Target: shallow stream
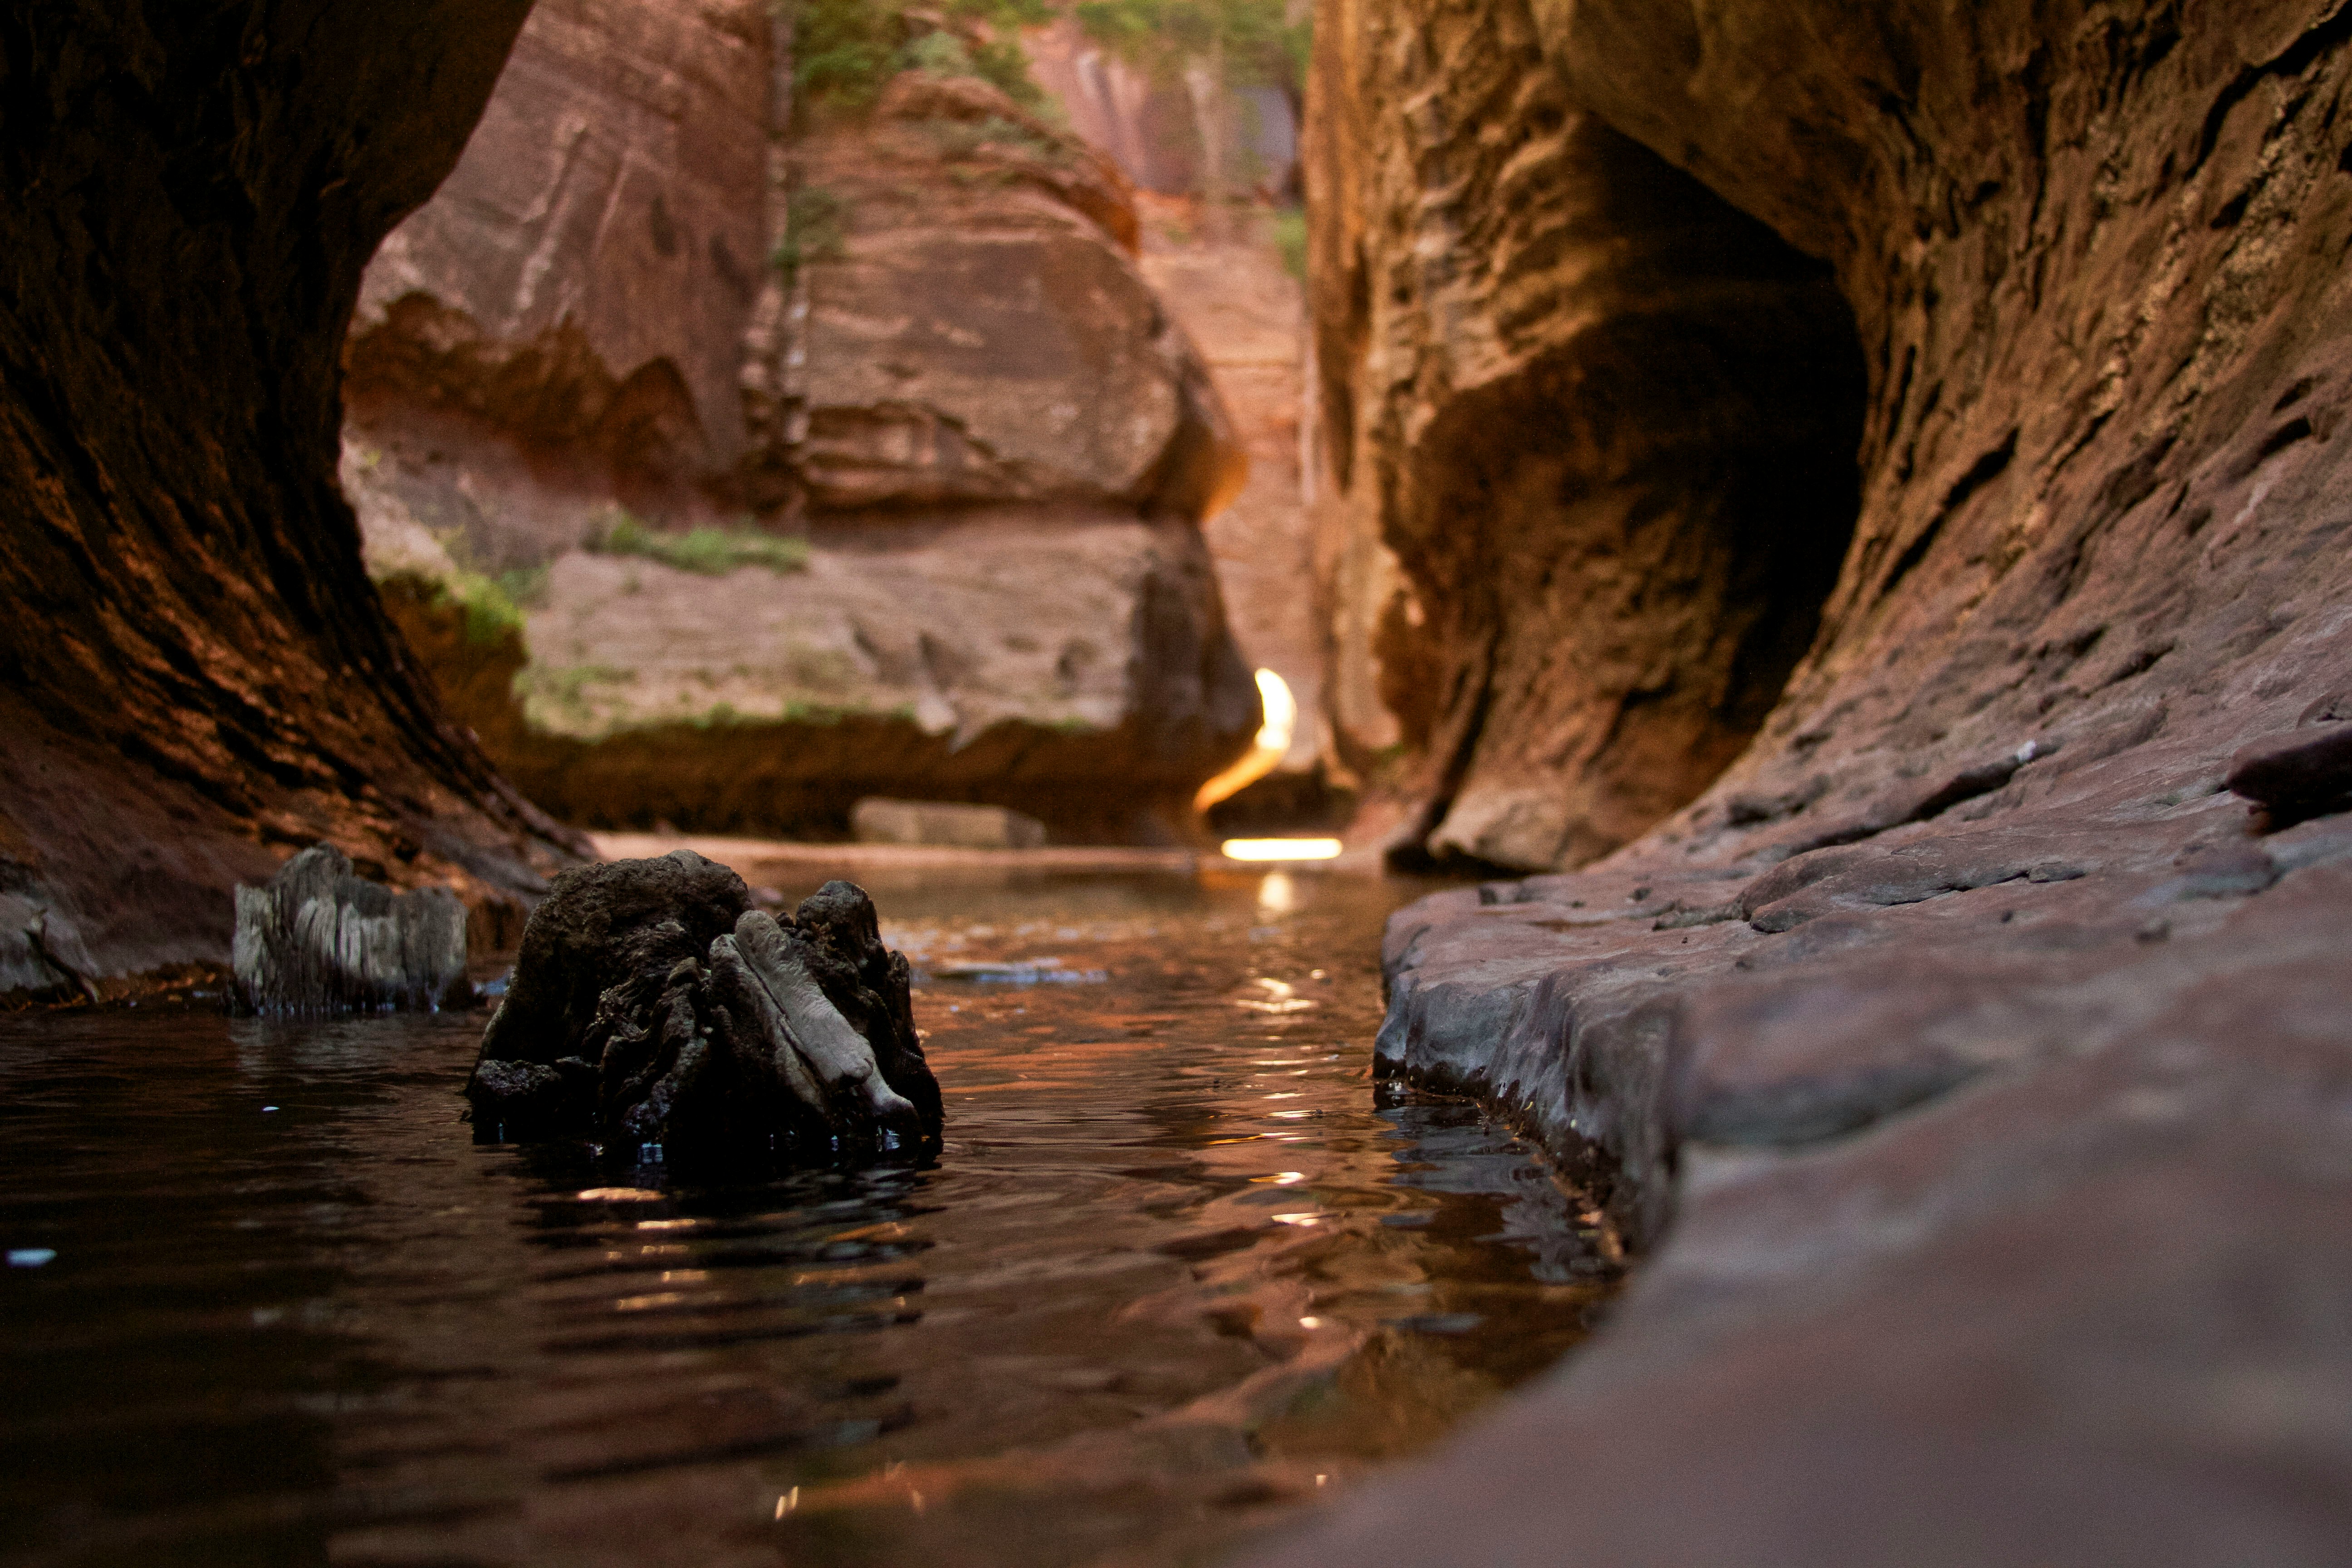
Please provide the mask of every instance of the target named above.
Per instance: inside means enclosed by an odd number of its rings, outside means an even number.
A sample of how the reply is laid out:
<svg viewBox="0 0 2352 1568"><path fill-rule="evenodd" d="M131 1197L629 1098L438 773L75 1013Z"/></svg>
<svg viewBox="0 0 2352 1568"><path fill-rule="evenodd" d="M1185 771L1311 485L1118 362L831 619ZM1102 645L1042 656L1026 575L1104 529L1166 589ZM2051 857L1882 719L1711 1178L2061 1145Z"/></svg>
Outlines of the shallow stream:
<svg viewBox="0 0 2352 1568"><path fill-rule="evenodd" d="M1573 1343L1615 1278L1614 1238L1527 1147L1465 1105L1375 1092L1379 925L1416 888L1362 877L1265 876L864 879L917 969L916 1013L947 1098L948 1143L939 1166L711 1190L672 1186L661 1167L599 1164L583 1146L477 1144L457 1093L479 1038L480 1014L300 1025L139 1012L0 1017L0 1562L37 1563L1093 1564L1200 1563L1418 1447Z"/></svg>

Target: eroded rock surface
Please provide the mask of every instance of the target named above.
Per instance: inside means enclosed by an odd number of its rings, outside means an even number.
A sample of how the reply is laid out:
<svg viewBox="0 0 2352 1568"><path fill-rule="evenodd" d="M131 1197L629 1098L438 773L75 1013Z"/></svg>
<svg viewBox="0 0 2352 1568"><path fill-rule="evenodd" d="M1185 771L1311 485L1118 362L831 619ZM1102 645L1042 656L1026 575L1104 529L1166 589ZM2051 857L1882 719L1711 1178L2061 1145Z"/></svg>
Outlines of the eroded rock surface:
<svg viewBox="0 0 2352 1568"><path fill-rule="evenodd" d="M1834 267L1870 368L1860 520L1816 642L1757 742L1692 806L1594 867L1437 896L1391 925L1384 1071L1475 1093L1617 1182L1612 1205L1649 1253L1607 1330L1579 1360L1427 1468L1273 1561L1689 1563L2334 1562L2352 1520L2351 1339L2352 1213L2352 819L2340 807L2337 700L2352 655L2341 409L2352 394L2352 302L2338 258L2352 240L2352 24L2317 5L1661 9L1587 0L1535 8L1537 42L1579 100Z"/></svg>
<svg viewBox="0 0 2352 1568"><path fill-rule="evenodd" d="M912 1021L906 958L883 947L871 900L853 884L833 881L782 919L751 907L747 888L733 872L687 849L656 859L618 862L566 872L531 918L508 993L489 1024L467 1092L478 1134L502 1140L573 1134L675 1163L766 1160L805 1163L928 1158L939 1150L942 1104Z"/></svg>
<svg viewBox="0 0 2352 1568"><path fill-rule="evenodd" d="M791 379L809 421L799 460L814 502L823 508L1063 500L1199 520L1238 489L1244 469L1217 395L1193 350L1121 248L1135 244L1135 216L1125 182L1108 160L1023 110L988 82L908 71L888 85L869 121L819 129L796 147L802 211L825 214L834 243L806 261L806 315L793 345L805 357Z"/></svg>
<svg viewBox="0 0 2352 1568"><path fill-rule="evenodd" d="M463 732L450 729L375 602L335 475L340 338L377 240L427 195L456 160L527 7L518 0L394 6L302 0L291 5L131 8L19 5L8 8L0 82L11 107L0 130L0 994L72 989L112 995L142 974L228 963L230 889L268 879L286 853L325 838L351 852L367 876L400 886L451 884L495 932L575 850L569 835L512 795Z"/></svg>
<svg viewBox="0 0 2352 1568"><path fill-rule="evenodd" d="M1417 803L1396 847L1526 870L1580 865L1622 844L1700 792L1748 744L1812 636L1851 530L1864 369L1829 272L1605 121L1577 99L1523 0L1469 5L1341 3L1318 19L1318 104L1307 150L1318 427L1318 545L1333 652L1329 708L1345 764Z"/></svg>
<svg viewBox="0 0 2352 1568"><path fill-rule="evenodd" d="M783 574L753 565L717 577L639 558L577 552L556 561L520 631L480 625L418 583L391 583L386 600L440 678L450 704L526 794L567 818L601 826L648 828L662 821L705 831L823 837L845 836L855 800L874 794L993 803L1038 816L1065 842L1176 842L1204 766L1227 759L1258 719L1256 693L1220 616L1213 569L1191 524L1126 518L1081 521L982 510L935 521L892 519L814 530L805 567Z"/></svg>

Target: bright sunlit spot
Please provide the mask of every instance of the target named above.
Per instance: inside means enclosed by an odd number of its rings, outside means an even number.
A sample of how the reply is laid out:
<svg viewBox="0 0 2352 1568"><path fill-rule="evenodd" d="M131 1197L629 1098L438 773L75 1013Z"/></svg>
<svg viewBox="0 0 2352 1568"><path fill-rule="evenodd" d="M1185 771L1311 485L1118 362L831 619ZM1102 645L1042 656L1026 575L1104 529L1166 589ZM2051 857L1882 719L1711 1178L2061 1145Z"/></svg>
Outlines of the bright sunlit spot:
<svg viewBox="0 0 2352 1568"><path fill-rule="evenodd" d="M1229 858L1243 861L1259 862L1322 860L1337 858L1342 851L1342 842L1336 838L1307 838L1229 839L1223 844L1222 851Z"/></svg>
<svg viewBox="0 0 2352 1568"><path fill-rule="evenodd" d="M1204 811L1270 773L1286 754L1296 730L1298 706L1286 682L1272 669L1259 668L1255 674L1261 699L1262 722L1248 753L1199 787L1193 801L1195 810Z"/></svg>

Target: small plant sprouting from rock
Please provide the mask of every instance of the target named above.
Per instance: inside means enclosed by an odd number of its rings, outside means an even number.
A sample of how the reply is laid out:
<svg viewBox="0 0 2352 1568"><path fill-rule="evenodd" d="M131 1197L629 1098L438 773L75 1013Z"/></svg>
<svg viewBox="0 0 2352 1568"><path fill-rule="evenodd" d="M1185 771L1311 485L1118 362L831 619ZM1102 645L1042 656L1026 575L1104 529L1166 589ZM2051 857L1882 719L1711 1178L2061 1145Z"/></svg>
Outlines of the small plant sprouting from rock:
<svg viewBox="0 0 2352 1568"><path fill-rule="evenodd" d="M545 565L512 569L493 573L478 569L471 562L458 530L436 534L449 555L454 570L446 574L420 580L427 591L425 595L436 610L456 610L462 614L467 643L478 647L495 642L509 635L520 636L524 628L525 612L544 601L549 575Z"/></svg>
<svg viewBox="0 0 2352 1568"><path fill-rule="evenodd" d="M822 187L811 186L793 191L787 198L784 237L772 260L788 287L804 264L841 260L845 251L847 205L838 195Z"/></svg>
<svg viewBox="0 0 2352 1568"><path fill-rule="evenodd" d="M929 122L923 128L948 160L969 159L984 151L993 149L1047 163L1067 163L1073 155L1069 147L1021 123L993 114L979 121L942 121Z"/></svg>
<svg viewBox="0 0 2352 1568"><path fill-rule="evenodd" d="M1289 207L1276 213L1272 222L1272 237L1286 271L1302 284L1307 281L1307 226L1303 208Z"/></svg>
<svg viewBox="0 0 2352 1568"><path fill-rule="evenodd" d="M1054 13L1045 0L950 0L935 9L919 9L886 0L803 0L795 23L795 99L821 111L859 115L870 108L890 78L910 68L945 76L973 76L989 81L1025 108L1043 107L1045 97L1030 77L1028 60L1018 40L1018 27L1051 21Z"/></svg>
<svg viewBox="0 0 2352 1568"><path fill-rule="evenodd" d="M725 529L703 525L678 533L657 530L617 506L599 516L583 542L590 553L639 557L677 569L719 577L744 566L761 566L780 574L805 569L809 552L803 541L767 533L753 528Z"/></svg>

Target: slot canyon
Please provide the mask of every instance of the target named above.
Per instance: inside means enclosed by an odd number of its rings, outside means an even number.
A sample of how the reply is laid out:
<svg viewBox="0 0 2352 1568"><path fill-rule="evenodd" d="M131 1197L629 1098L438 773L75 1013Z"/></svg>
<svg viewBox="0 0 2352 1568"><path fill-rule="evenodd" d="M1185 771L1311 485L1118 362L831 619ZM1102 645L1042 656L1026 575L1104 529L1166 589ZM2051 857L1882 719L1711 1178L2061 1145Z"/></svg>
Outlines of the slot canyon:
<svg viewBox="0 0 2352 1568"><path fill-rule="evenodd" d="M0 1306L23 1398L0 1495L14 1561L1443 1564L2344 1563L2352 1531L2352 853L2351 6L2336 0L1637 4L1631 0L278 0L0 4L0 1075L10 1086ZM316 844L353 910L429 910L440 964L424 1008L329 1018L244 990L253 891ZM656 1130L709 1049L793 1072L815 1026L856 1067L801 1091L792 1161L716 1173ZM542 904L627 983L512 968ZM776 1140L712 1078L675 1123ZM900 1118L849 1158L831 1108L854 1089ZM584 889L642 885L701 901L606 915ZM566 1135L503 1120L560 1089Z"/></svg>

